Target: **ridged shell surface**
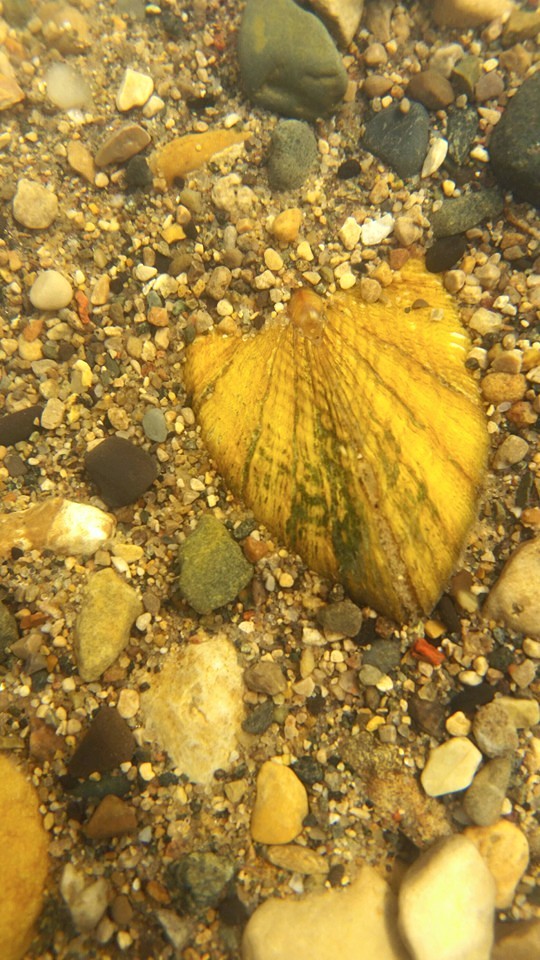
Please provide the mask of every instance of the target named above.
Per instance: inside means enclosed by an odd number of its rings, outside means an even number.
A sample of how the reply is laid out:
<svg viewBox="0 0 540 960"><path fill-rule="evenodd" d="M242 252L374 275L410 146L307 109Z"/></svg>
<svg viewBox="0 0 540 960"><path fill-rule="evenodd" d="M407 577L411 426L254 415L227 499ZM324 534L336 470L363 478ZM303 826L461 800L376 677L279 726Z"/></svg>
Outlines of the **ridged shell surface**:
<svg viewBox="0 0 540 960"><path fill-rule="evenodd" d="M252 336L224 336L214 332L199 338L188 348L184 377L206 446L223 478L263 523L314 570L343 584L350 596L401 622L432 610L457 562L475 515L486 467L487 431L477 384L465 365L469 342L452 300L438 278L413 259L399 272L378 303L365 304L354 291L338 293L324 301L309 290L294 293L286 313Z"/></svg>

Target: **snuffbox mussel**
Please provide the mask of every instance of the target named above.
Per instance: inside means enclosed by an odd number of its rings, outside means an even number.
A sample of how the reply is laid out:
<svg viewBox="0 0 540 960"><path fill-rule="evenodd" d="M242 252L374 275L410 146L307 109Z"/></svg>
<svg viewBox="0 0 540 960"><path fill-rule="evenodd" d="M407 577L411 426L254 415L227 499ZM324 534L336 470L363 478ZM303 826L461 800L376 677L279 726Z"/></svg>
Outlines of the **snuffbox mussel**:
<svg viewBox="0 0 540 960"><path fill-rule="evenodd" d="M225 336L215 331L196 339L187 350L185 380L207 449L231 490L253 510L255 517L317 572L342 583L351 597L401 622L431 611L458 561L475 516L486 468L488 438L478 385L465 364L469 342L451 298L438 277L428 272L420 261L410 260L374 304L367 304L352 290L323 299L306 288L294 293L285 311L256 334Z"/></svg>

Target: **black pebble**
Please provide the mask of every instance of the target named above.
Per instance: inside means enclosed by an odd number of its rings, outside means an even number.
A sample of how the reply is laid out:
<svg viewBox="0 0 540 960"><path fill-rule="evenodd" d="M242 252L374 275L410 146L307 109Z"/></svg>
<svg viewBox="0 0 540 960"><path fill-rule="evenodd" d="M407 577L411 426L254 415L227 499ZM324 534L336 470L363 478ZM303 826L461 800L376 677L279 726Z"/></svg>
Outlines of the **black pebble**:
<svg viewBox="0 0 540 960"><path fill-rule="evenodd" d="M312 785L317 782L322 782L324 778L324 773L322 765L312 757L308 756L304 756L299 758L291 765L294 772L303 783L307 785Z"/></svg>
<svg viewBox="0 0 540 960"><path fill-rule="evenodd" d="M148 164L144 157L137 155L130 159L126 167L126 179L127 183L130 188L142 188L149 185L152 181L152 174Z"/></svg>
<svg viewBox="0 0 540 960"><path fill-rule="evenodd" d="M8 414L0 418L0 445L7 446L13 445L29 438L32 433L40 428L40 419L43 409L43 405L37 404L25 408L14 413Z"/></svg>
<svg viewBox="0 0 540 960"><path fill-rule="evenodd" d="M467 247L467 241L463 235L445 237L436 241L431 247L426 250L425 259L425 264L428 271L433 273L437 273L448 270L455 266L464 253Z"/></svg>
<svg viewBox="0 0 540 960"><path fill-rule="evenodd" d="M120 507L137 501L150 487L158 475L157 465L152 457L140 447L123 438L114 436L106 439L90 451L85 458L85 468L91 480L95 483L104 502L111 507Z"/></svg>
<svg viewBox="0 0 540 960"><path fill-rule="evenodd" d="M451 715L456 712L461 711L467 715L473 713L477 707L484 705L492 701L496 692L495 688L486 683L482 683L475 687L469 687L457 694L450 702L448 713Z"/></svg>
<svg viewBox="0 0 540 960"><path fill-rule="evenodd" d="M249 714L243 722L241 727L244 731L255 735L264 733L273 722L274 708L274 704L270 699L262 703L257 705Z"/></svg>
<svg viewBox="0 0 540 960"><path fill-rule="evenodd" d="M99 710L68 764L68 772L71 777L88 778L93 772L106 773L123 763L131 760L135 751L136 743L130 728L114 707L103 706Z"/></svg>
<svg viewBox="0 0 540 960"><path fill-rule="evenodd" d="M344 180L350 179L358 175L361 169L360 164L355 158L349 158L341 163L337 171L337 175L339 179Z"/></svg>

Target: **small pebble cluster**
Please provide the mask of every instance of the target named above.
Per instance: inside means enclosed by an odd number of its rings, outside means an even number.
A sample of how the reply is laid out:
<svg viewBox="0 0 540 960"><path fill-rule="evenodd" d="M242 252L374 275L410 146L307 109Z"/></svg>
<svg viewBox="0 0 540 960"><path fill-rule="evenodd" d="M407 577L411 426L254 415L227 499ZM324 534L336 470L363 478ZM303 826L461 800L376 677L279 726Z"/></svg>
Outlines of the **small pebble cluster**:
<svg viewBox="0 0 540 960"><path fill-rule="evenodd" d="M0 17L0 89L3 227L0 243L0 798L1 960L69 960L76 955L116 960L272 960L357 960L513 960L540 956L540 711L540 496L537 428L540 411L539 52L540 13L533 3L508 0L435 0L434 4L343 0L162 3L4 0ZM202 446L183 376L184 347L213 327L230 336L258 329L285 310L292 291L303 284L321 296L351 289L367 304L382 301L394 274L416 255L443 278L472 340L466 366L480 383L492 446L490 477L463 561L430 618L400 625L354 603L287 552L228 491Z"/></svg>

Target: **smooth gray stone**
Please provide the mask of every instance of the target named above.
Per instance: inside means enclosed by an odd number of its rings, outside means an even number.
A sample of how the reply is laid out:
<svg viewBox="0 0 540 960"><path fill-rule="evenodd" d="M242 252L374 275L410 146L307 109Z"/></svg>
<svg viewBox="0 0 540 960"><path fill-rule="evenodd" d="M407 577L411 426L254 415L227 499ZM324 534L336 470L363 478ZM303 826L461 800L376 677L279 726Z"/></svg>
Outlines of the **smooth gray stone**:
<svg viewBox="0 0 540 960"><path fill-rule="evenodd" d="M494 129L489 145L489 150L492 168L499 183L513 192L519 198L540 208L540 72L538 71L523 83L519 91L509 102L499 122Z"/></svg>
<svg viewBox="0 0 540 960"><path fill-rule="evenodd" d="M367 123L364 134L360 142L360 146L382 160L395 170L402 179L406 180L420 173L427 152L429 135L429 116L425 108L420 103L412 102L407 113L402 112L399 105L389 107L374 115Z"/></svg>
<svg viewBox="0 0 540 960"><path fill-rule="evenodd" d="M344 95L348 80L340 55L330 35L320 20L313 14L302 9L292 0L248 0L243 13L238 40L238 53L241 77L245 91L252 102L284 116L310 120L332 113Z"/></svg>
<svg viewBox="0 0 540 960"><path fill-rule="evenodd" d="M504 202L503 196L497 187L467 193L457 198L444 199L441 208L432 215L431 220L432 229L436 238L445 237L462 233L478 224L484 220L497 218L503 210Z"/></svg>

